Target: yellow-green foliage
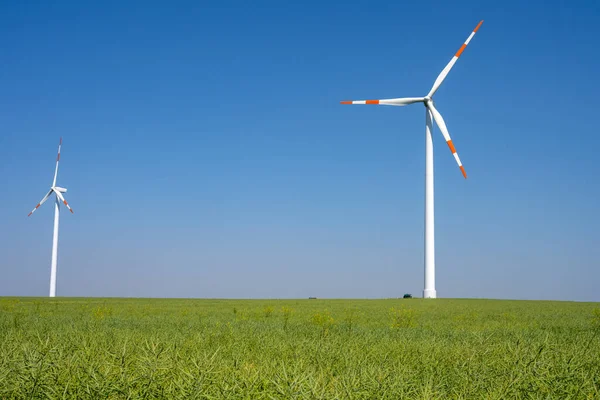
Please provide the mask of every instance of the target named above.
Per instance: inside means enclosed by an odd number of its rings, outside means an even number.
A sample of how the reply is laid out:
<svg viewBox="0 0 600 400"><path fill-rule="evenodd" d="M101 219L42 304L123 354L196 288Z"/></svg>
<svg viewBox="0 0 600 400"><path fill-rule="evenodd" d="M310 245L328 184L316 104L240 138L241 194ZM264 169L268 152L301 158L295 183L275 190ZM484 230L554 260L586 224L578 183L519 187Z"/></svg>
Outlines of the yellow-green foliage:
<svg viewBox="0 0 600 400"><path fill-rule="evenodd" d="M330 314L328 310L317 312L313 314L311 319L312 323L321 329L321 336L325 336L329 333L329 329L333 326L334 322L335 322L333 318Z"/></svg>
<svg viewBox="0 0 600 400"><path fill-rule="evenodd" d="M111 308L104 305L96 307L93 311L93 315L96 320L101 320L112 315L112 310Z"/></svg>
<svg viewBox="0 0 600 400"><path fill-rule="evenodd" d="M283 326L284 330L287 329L288 324L291 317L294 311L293 309L287 306L283 306L281 309L283 317L283 322L284 320Z"/></svg>
<svg viewBox="0 0 600 400"><path fill-rule="evenodd" d="M264 306L263 311L264 311L264 315L267 319L269 317L273 314L274 308L272 306Z"/></svg>
<svg viewBox="0 0 600 400"><path fill-rule="evenodd" d="M391 320L391 328L407 328L416 326L416 314L414 310L410 308L403 307L399 308L392 307L390 310Z"/></svg>
<svg viewBox="0 0 600 400"><path fill-rule="evenodd" d="M600 308L596 308L593 310L592 323L592 324L600 328Z"/></svg>
<svg viewBox="0 0 600 400"><path fill-rule="evenodd" d="M600 398L600 306L596 303L423 299L357 300L290 300L282 301L246 300L75 299L25 299L3 298L0 302L0 399L193 399L577 399Z"/></svg>

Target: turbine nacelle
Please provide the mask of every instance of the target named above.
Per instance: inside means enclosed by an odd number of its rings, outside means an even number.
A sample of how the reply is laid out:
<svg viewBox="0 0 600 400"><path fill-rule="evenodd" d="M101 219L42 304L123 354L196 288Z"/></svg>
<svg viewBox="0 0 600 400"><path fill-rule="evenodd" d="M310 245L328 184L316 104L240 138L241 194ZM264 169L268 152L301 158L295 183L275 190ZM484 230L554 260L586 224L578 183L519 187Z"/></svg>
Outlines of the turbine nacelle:
<svg viewBox="0 0 600 400"><path fill-rule="evenodd" d="M52 189L58 192L62 193L66 193L68 189L56 186L54 187L52 187Z"/></svg>

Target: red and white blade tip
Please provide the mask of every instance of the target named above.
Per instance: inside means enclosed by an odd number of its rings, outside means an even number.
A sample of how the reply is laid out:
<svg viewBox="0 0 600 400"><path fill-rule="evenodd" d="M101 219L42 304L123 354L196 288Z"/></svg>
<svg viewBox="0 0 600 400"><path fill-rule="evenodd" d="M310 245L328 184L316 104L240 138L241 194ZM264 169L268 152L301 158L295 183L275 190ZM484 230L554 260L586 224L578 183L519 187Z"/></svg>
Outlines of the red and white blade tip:
<svg viewBox="0 0 600 400"><path fill-rule="evenodd" d="M341 101L340 104L376 104L374 105L380 104L380 100L361 100L359 101Z"/></svg>
<svg viewBox="0 0 600 400"><path fill-rule="evenodd" d="M447 144L450 150L458 164L462 174L465 179L467 179L467 175L463 165L462 164L451 139L449 139L448 141L447 139Z"/></svg>
<svg viewBox="0 0 600 400"><path fill-rule="evenodd" d="M59 146L58 150L57 159L56 161L58 162L60 159L60 154L62 143L62 137L60 137Z"/></svg>
<svg viewBox="0 0 600 400"><path fill-rule="evenodd" d="M458 59L467 46L475 33L476 33L482 24L483 22L483 20L481 20L472 32L472 33L462 46L459 49L455 55Z"/></svg>
<svg viewBox="0 0 600 400"><path fill-rule="evenodd" d="M35 207L28 215L28 217L32 215L34 211L35 212L41 205L41 203L45 201L48 196L49 195L45 196L43 200L42 201L42 202L38 203Z"/></svg>

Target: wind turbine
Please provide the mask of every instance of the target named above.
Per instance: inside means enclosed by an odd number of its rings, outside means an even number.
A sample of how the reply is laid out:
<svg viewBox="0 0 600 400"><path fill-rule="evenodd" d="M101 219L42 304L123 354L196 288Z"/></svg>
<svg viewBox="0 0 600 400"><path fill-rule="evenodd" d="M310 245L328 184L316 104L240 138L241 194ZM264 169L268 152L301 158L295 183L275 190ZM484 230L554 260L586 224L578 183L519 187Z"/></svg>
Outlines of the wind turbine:
<svg viewBox="0 0 600 400"><path fill-rule="evenodd" d="M433 165L432 116L438 126L452 153L465 179L467 175L454 146L445 123L441 115L435 107L432 98L443 82L452 68L482 24L482 19L478 24L467 39L437 78L428 94L424 97L399 98L375 100L347 101L342 101L341 104L369 104L399 106L404 106L415 103L424 103L426 110L426 157L425 188L425 220L424 285L423 298L436 298L435 279L435 252L434 229L434 186Z"/></svg>
<svg viewBox="0 0 600 400"><path fill-rule="evenodd" d="M57 256L58 244L58 235L60 206L60 202L63 202L72 214L73 211L65 199L62 193L68 192L66 188L56 186L57 175L60 157L60 153L62 142L62 137L60 139L53 182L48 193L43 198L27 216L30 216L50 197L53 192L56 196L55 201L54 230L53 235L52 260L51 265L51 273L49 297L55 297L56 291Z"/></svg>

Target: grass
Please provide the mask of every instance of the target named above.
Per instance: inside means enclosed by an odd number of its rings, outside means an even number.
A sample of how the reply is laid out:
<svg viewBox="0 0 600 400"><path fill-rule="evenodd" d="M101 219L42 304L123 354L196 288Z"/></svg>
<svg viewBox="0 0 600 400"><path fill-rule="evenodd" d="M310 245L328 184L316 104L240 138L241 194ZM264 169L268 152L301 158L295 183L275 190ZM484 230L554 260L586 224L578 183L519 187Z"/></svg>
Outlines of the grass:
<svg viewBox="0 0 600 400"><path fill-rule="evenodd" d="M600 304L588 303L436 299L358 300L240 300L88 299L61 298L57 299L0 298L0 399L142 399L146 398L191 399L468 399L600 399Z"/></svg>

